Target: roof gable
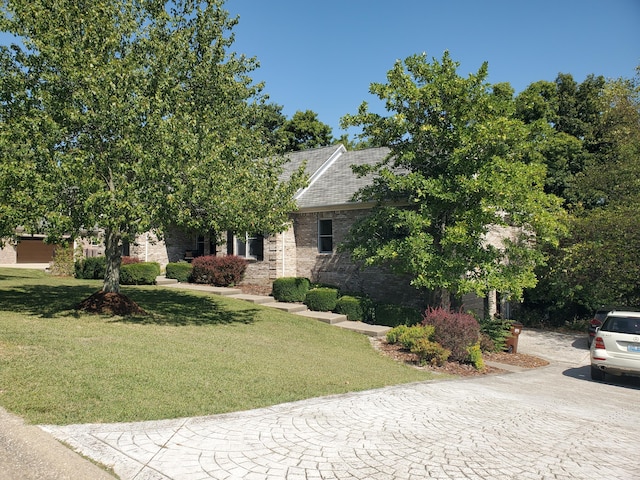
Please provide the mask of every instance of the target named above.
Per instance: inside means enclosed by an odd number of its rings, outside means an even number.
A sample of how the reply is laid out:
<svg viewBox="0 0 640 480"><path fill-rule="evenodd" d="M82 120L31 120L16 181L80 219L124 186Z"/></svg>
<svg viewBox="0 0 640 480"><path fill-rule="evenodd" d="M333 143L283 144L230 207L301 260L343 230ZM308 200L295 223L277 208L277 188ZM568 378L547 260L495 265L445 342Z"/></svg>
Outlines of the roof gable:
<svg viewBox="0 0 640 480"><path fill-rule="evenodd" d="M297 192L295 198L300 210L312 210L336 207L354 206L358 204L352 201L353 195L361 188L371 184L373 176L358 178L352 171L352 165L375 164L386 158L390 150L386 148L372 148L363 150L347 151L343 145L339 145L300 152L295 152L285 155L291 160L286 166L288 176L306 161L306 171L310 178L308 186Z"/></svg>

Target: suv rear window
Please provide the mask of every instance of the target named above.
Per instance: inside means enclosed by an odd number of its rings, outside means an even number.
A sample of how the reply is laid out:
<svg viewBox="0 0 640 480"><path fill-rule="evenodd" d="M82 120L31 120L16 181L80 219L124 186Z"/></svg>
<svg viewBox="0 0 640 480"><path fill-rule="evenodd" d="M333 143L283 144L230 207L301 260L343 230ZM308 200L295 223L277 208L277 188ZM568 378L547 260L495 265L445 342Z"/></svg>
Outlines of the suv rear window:
<svg viewBox="0 0 640 480"><path fill-rule="evenodd" d="M640 317L635 317L609 316L603 324L600 330L617 333L634 334L640 334Z"/></svg>

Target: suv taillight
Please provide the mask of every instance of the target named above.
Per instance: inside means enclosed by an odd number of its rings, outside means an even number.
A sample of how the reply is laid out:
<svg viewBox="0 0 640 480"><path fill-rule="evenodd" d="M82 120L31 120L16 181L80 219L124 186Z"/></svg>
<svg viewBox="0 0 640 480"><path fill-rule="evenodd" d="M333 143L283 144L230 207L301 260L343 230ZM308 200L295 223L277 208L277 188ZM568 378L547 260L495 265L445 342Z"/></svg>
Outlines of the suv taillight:
<svg viewBox="0 0 640 480"><path fill-rule="evenodd" d="M590 321L590 325L593 327L597 327L601 326L602 322L599 320L594 318Z"/></svg>
<svg viewBox="0 0 640 480"><path fill-rule="evenodd" d="M597 349L605 350L606 348L603 340L602 337L596 337L594 340L595 344L594 348Z"/></svg>

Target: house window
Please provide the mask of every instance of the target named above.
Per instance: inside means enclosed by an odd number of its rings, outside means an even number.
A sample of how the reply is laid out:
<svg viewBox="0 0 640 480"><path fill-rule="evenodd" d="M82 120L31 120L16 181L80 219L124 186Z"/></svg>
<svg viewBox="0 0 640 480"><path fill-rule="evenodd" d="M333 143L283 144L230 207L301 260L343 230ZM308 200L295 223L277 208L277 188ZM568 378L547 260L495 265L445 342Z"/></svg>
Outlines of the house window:
<svg viewBox="0 0 640 480"><path fill-rule="evenodd" d="M196 256L211 255L215 255L217 251L216 238L217 238L215 234L204 236L206 235L198 235L196 239ZM207 249L207 242L208 244L208 252Z"/></svg>
<svg viewBox="0 0 640 480"><path fill-rule="evenodd" d="M227 240L227 255L236 255L247 259L251 259L259 261L263 261L264 238L262 235L256 234L233 235L230 233Z"/></svg>
<svg viewBox="0 0 640 480"><path fill-rule="evenodd" d="M321 219L318 223L318 249L320 253L333 253L333 242L332 219Z"/></svg>

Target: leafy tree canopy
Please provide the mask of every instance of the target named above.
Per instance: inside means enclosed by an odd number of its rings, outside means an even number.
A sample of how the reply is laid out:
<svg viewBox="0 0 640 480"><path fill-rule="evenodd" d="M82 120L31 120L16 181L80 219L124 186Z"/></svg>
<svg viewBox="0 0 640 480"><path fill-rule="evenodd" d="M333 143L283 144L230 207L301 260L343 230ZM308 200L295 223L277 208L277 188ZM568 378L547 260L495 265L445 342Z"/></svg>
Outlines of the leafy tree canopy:
<svg viewBox="0 0 640 480"><path fill-rule="evenodd" d="M279 180L282 162L264 138L265 126L255 122L256 112L264 102L260 84L254 84L248 74L258 66L256 60L229 51L234 39L231 31L238 19L229 18L222 1L57 0L2 0L0 30L13 34L21 43L0 49L0 132L1 236L10 235L19 224L31 231L45 230L52 240L96 229L104 231L107 260L104 291L119 291L120 248L123 240L133 240L136 234L174 224L204 232L243 231L266 233L281 230L293 206L293 194L303 182L301 172L286 184Z"/></svg>
<svg viewBox="0 0 640 480"><path fill-rule="evenodd" d="M446 52L442 59L429 62L425 55L416 55L397 62L387 75L387 83L372 83L370 91L385 103L387 115L371 112L365 102L356 114L343 117L343 127L362 126L363 136L374 144L389 146L390 153L386 160L374 167L357 169L360 174L375 173L375 182L358 193L358 200L376 200L379 205L352 230L345 244L355 258L369 264L387 264L396 271L412 275L414 286L434 290L445 289L457 296L469 292L483 295L494 289L520 299L524 288L535 286L534 267L542 261L542 255L533 245L557 241L561 215L560 198L544 193L545 167L536 148L535 136L524 122L514 117L513 91L506 83L492 87L486 83L487 64L465 79L457 74L458 65ZM502 242L491 242L496 233L502 238Z"/></svg>
<svg viewBox="0 0 640 480"><path fill-rule="evenodd" d="M640 79L631 80L621 79L607 81L597 95L597 115L592 115L582 131L591 133L580 138L561 132L575 146L575 151L589 152L585 161L570 176L566 186L567 198L572 200L570 235L563 239L559 248L550 249L548 264L539 271L542 279L539 286L527 295L528 304L547 312L554 321L589 314L600 305L637 306L640 301L639 267L640 263L640 169Z"/></svg>
<svg viewBox="0 0 640 480"><path fill-rule="evenodd" d="M286 121L282 128L282 132L285 140L285 151L300 151L325 146L331 145L333 140L331 127L321 122L318 118L316 113L310 110L305 111L297 111L290 120Z"/></svg>

